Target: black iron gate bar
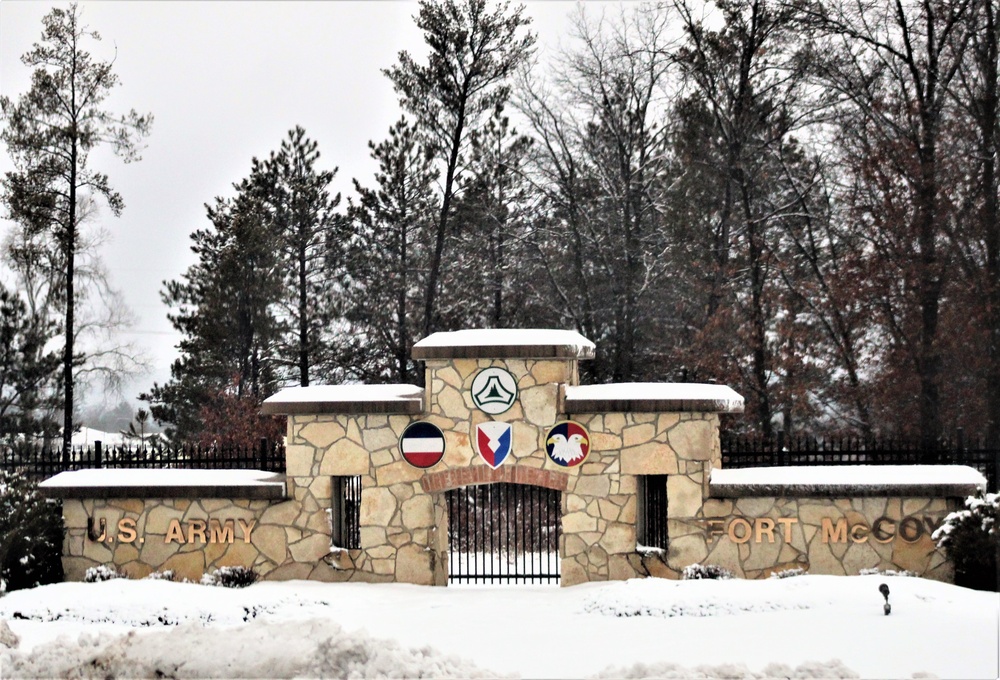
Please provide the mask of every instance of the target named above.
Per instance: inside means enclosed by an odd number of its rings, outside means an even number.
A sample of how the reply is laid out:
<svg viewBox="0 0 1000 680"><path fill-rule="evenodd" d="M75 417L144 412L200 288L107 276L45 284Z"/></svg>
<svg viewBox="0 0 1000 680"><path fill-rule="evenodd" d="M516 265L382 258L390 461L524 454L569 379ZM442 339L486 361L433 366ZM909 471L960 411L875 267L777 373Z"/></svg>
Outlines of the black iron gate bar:
<svg viewBox="0 0 1000 680"><path fill-rule="evenodd" d="M559 583L558 555L561 494L548 488L505 483L461 487L447 492L449 515L449 579L456 582L500 583Z"/></svg>

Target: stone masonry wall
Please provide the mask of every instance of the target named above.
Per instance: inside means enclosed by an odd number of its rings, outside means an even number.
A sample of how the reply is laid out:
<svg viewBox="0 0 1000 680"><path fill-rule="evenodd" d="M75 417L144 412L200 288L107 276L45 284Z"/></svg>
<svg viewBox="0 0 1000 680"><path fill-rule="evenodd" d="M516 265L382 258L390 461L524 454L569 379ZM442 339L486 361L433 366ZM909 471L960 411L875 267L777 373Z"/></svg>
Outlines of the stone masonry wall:
<svg viewBox="0 0 1000 680"><path fill-rule="evenodd" d="M703 496L709 467L720 459L717 433L718 415L693 413L649 414L642 413L568 414L559 412L561 385L577 384L576 361L504 359L428 360L424 416L364 415L290 416L287 449L289 495L304 503L306 486L320 506L329 507L329 475L361 475L361 550L340 551L329 557L327 580L395 581L442 585L447 583L447 511L444 491L465 484L503 479L520 483L538 483L562 489L562 585L656 574L677 577L662 561L636 552L636 474L670 474L669 499L680 505ZM518 380L518 401L506 412L492 416L478 410L471 401L471 383L481 368L504 367ZM443 460L426 471L410 466L400 455L397 442L406 426L417 420L429 421L441 429L446 441ZM571 418L588 427L592 438L589 456L582 465L566 469L550 460L545 452L545 437L552 425ZM470 442L476 425L491 420L512 423L512 454L495 473L475 453ZM550 475L536 480L530 469Z"/></svg>
<svg viewBox="0 0 1000 680"><path fill-rule="evenodd" d="M869 568L907 570L926 577L947 581L952 580L952 568L944 552L937 549L930 535L947 513L959 507L958 499L933 498L795 498L747 497L732 499L707 498L702 506L670 507L670 548L665 561L675 571L695 562L722 566L745 578L763 578L778 570L801 568L815 574L852 575Z"/></svg>
<svg viewBox="0 0 1000 680"><path fill-rule="evenodd" d="M406 426L418 418L402 415L320 415L316 416L290 416L286 450L288 495L308 506L331 507L331 476L357 475L361 477L362 495L360 511L360 550L335 550L318 569L323 569L323 578L330 581L405 582L429 585L446 584L447 524L443 536L438 530L445 512L443 499L424 492L419 482L425 472L408 464L399 454L398 441ZM326 540L329 547L329 530L327 526Z"/></svg>
<svg viewBox="0 0 1000 680"><path fill-rule="evenodd" d="M259 574L274 578L279 566L290 561L312 557L308 541L303 543L304 527L295 527L293 521L288 521L271 501L227 499L63 499L63 514L66 531L63 550L63 563L66 579L70 581L82 580L87 568L113 563L133 578L142 578L155 571L173 570L178 578L197 580L205 573L223 566L252 566ZM96 531L103 518L108 539L99 543L88 536L88 517L94 518ZM184 542L168 538L168 530L173 519L179 523ZM119 533L120 520L131 520L135 536ZM191 527L199 527L204 523L205 534L189 534ZM209 542L213 528L222 540ZM245 541L244 526L249 528L251 541Z"/></svg>
<svg viewBox="0 0 1000 680"><path fill-rule="evenodd" d="M588 581L617 580L643 576L678 577L678 572L664 563L655 552L638 552L636 537L636 475L668 475L668 508L693 506L701 501L712 464L718 465L721 458L717 433L719 423L718 414L686 413L605 413L573 416L591 433L592 446L588 460L581 466L580 475L570 484L564 499L562 580L565 585Z"/></svg>

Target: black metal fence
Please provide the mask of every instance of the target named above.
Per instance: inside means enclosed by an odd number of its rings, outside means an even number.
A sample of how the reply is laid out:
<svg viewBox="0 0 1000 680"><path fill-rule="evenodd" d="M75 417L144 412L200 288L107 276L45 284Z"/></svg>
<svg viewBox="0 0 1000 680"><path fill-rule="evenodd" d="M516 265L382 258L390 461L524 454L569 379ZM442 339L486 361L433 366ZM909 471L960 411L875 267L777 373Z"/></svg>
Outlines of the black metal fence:
<svg viewBox="0 0 1000 680"><path fill-rule="evenodd" d="M285 472L284 446L279 443L261 439L256 446L219 445L215 446L185 445L170 447L143 447L129 444L105 446L99 441L90 446L73 448L66 456L60 448L48 448L30 445L0 446L0 469L16 470L35 478L46 478L63 471L100 468L135 469L175 468L180 469L248 469L279 472Z"/></svg>
<svg viewBox="0 0 1000 680"><path fill-rule="evenodd" d="M546 488L507 483L495 483L454 489L447 492L449 520L449 578L451 582L487 584L496 583L560 583L559 538L561 527L560 492Z"/></svg>
<svg viewBox="0 0 1000 680"><path fill-rule="evenodd" d="M331 528L332 532L331 538L333 545L345 549L360 549L360 511L362 487L360 475L353 476L333 476L331 493L332 505Z"/></svg>
<svg viewBox="0 0 1000 680"><path fill-rule="evenodd" d="M667 475L639 475L637 479L638 504L637 523L637 540L640 545L651 548L668 549L667 502Z"/></svg>
<svg viewBox="0 0 1000 680"><path fill-rule="evenodd" d="M721 439L723 468L734 468L803 465L889 465L912 464L952 464L967 465L977 469L986 476L989 490L997 490L1000 482L1000 443L981 436L967 437L960 428L952 435L929 443L917 438L812 437L805 435L786 436L782 431L772 438L723 434Z"/></svg>

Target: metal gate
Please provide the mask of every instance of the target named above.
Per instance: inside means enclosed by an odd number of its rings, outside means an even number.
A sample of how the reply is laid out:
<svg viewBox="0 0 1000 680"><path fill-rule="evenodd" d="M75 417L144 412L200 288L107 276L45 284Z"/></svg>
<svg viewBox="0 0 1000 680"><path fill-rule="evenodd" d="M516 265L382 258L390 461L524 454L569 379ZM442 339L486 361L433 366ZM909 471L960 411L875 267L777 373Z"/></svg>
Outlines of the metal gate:
<svg viewBox="0 0 1000 680"><path fill-rule="evenodd" d="M558 548L561 522L561 492L547 488L507 483L495 483L454 489L447 492L449 519L449 580L453 583L491 584L496 583L559 583L560 568Z"/></svg>

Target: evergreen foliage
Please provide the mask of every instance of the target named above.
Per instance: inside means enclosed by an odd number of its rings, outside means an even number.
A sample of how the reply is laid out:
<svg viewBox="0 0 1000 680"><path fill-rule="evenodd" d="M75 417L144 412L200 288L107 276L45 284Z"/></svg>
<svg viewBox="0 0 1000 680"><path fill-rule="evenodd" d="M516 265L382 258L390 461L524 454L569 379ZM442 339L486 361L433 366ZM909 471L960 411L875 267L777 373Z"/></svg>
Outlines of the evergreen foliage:
<svg viewBox="0 0 1000 680"><path fill-rule="evenodd" d="M51 417L57 405L49 387L56 378L60 363L59 354L44 349L54 333L53 323L32 316L23 301L13 292L0 285L0 442L11 444L25 437L31 438L54 434L58 427Z"/></svg>
<svg viewBox="0 0 1000 680"><path fill-rule="evenodd" d="M64 531L60 504L41 497L34 482L19 473L0 469L0 584L0 592L28 588L63 581L63 572L61 559Z"/></svg>
<svg viewBox="0 0 1000 680"><path fill-rule="evenodd" d="M932 536L938 546L946 551L955 568L955 584L982 590L998 591L998 559L1000 552L1000 494L988 494L984 497L968 497L965 502L966 509L950 513Z"/></svg>

